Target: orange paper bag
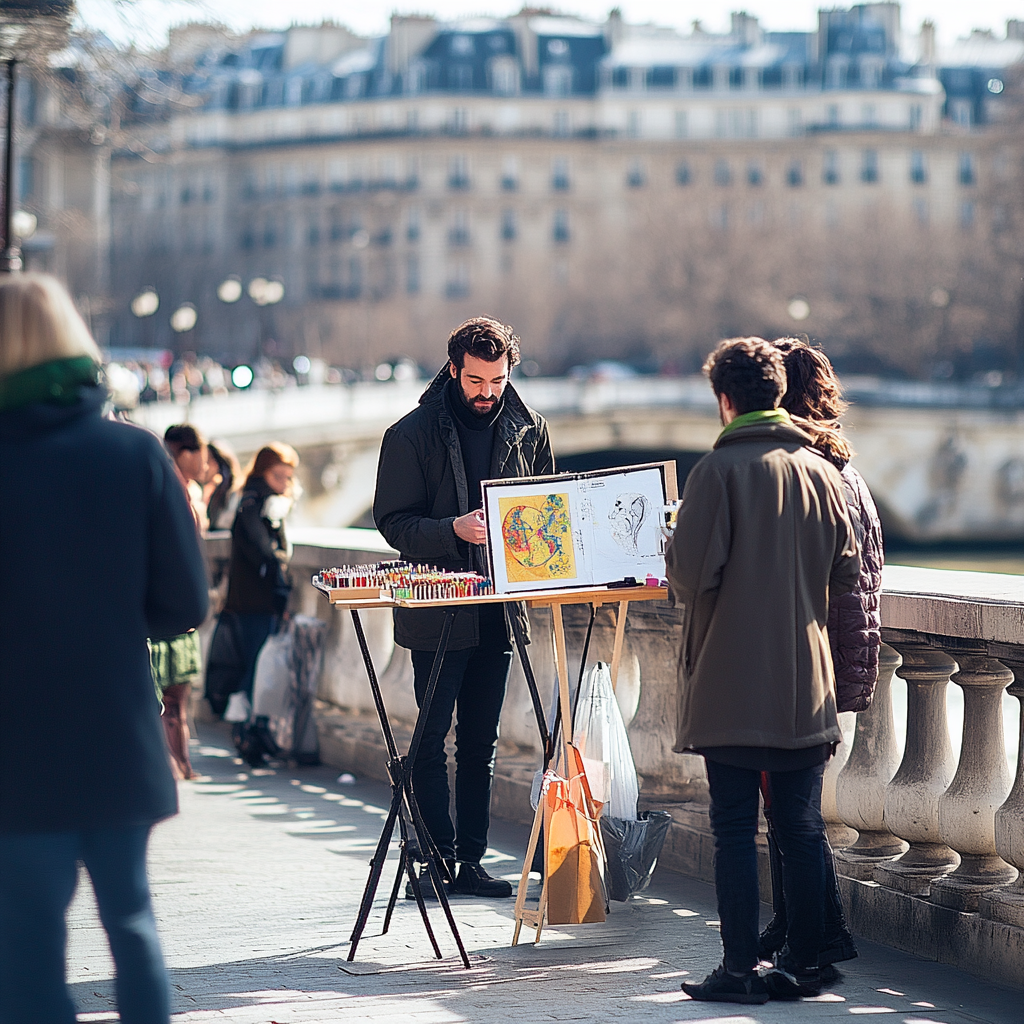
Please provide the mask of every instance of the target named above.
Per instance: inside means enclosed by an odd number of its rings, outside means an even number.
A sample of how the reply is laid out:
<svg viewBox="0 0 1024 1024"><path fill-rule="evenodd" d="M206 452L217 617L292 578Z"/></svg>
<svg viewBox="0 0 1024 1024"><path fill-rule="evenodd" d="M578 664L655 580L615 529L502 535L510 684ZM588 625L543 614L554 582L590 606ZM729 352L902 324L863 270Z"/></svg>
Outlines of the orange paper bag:
<svg viewBox="0 0 1024 1024"><path fill-rule="evenodd" d="M589 790L578 753L572 748L572 780L567 780L550 771L545 775L544 806L545 868L547 883L547 918L550 925L600 922L606 919L604 890L601 866L602 854L595 823L590 812Z"/></svg>

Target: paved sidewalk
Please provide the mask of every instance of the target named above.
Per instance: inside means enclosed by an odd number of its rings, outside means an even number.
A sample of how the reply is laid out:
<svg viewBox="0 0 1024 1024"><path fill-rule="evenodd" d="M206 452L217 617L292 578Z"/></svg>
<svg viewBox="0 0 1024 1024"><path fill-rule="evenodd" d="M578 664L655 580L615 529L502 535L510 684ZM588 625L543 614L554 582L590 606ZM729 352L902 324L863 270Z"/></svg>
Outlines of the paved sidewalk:
<svg viewBox="0 0 1024 1024"><path fill-rule="evenodd" d="M228 1021L246 1024L394 1021L423 1024L565 1021L726 1022L734 1024L835 1021L887 1013L904 1024L1021 1024L1024 995L865 941L859 959L844 966L844 980L818 999L753 1007L692 1002L678 989L681 978L701 978L718 964L721 955L711 886L668 872L659 872L645 898L613 906L606 924L546 928L542 944L511 947L512 901L453 900L454 913L475 966L463 970L437 904L430 915L447 961L434 961L414 903L401 899L389 935L379 935L392 869L387 869L375 911L354 963L347 963L348 937L391 791L377 783L336 784L337 771L325 768L251 771L236 763L221 731L207 725L192 753L195 766L209 781L181 784L182 813L155 830L150 861L157 915L170 972L176 1022ZM115 1021L112 966L87 882L79 890L70 915L69 978L82 1021ZM494 822L487 865L491 873L517 880L528 832L520 826Z"/></svg>

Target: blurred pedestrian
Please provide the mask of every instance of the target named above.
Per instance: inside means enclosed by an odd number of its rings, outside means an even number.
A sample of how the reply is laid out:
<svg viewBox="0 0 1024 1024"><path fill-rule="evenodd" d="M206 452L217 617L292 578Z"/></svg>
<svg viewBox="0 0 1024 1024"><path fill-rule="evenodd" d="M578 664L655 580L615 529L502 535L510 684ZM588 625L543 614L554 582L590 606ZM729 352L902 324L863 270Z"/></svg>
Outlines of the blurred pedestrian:
<svg viewBox="0 0 1024 1024"><path fill-rule="evenodd" d="M209 442L208 449L210 469L204 494L210 530L226 530L232 527L238 504L242 482L241 469L237 458L229 446L223 441Z"/></svg>
<svg viewBox="0 0 1024 1024"><path fill-rule="evenodd" d="M176 778L188 780L196 777L190 762L188 717L193 686L201 674L201 651L198 633L192 630L179 636L166 640L150 640L150 651L154 682L163 704L162 719L173 771ZM208 475L207 442L192 425L184 424L168 427L164 435L164 445L173 460L196 523L197 531L201 532L205 521L202 499L202 487Z"/></svg>
<svg viewBox="0 0 1024 1024"><path fill-rule="evenodd" d="M298 454L287 444L275 442L261 448L249 466L232 529L232 545L227 596L211 646L210 663L220 665L220 646L230 646L234 664L230 679L219 678L216 687L208 669L207 694L215 710L225 693L239 692L251 699L257 657L267 637L276 632L285 613L292 583L287 569L292 549L287 539L284 522L292 506L295 470L299 462ZM240 740L243 730L236 727L236 741Z"/></svg>
<svg viewBox="0 0 1024 1024"><path fill-rule="evenodd" d="M1 1024L73 1024L76 1012L65 983L66 914L82 862L90 876L115 964L119 1017L126 1024L162 1024L170 1019L168 984L153 914L146 871L146 849L153 824L177 812L177 801L151 678L146 639L175 636L202 622L208 608L207 581L192 515L171 462L157 438L138 428L103 418L106 389L98 384L99 352L64 288L47 275L25 274L0 277L0 531L0 648L4 655L0 681L0 1017Z"/></svg>
<svg viewBox="0 0 1024 1024"><path fill-rule="evenodd" d="M773 343L782 352L788 387L780 405L812 439L814 448L840 471L850 515L861 554L860 578L852 591L833 597L829 604L828 635L835 676L837 712L857 712L868 709L877 680L880 639L880 595L884 550L880 519L865 481L851 463L853 451L838 422L847 408L837 374L825 353L796 338L785 338ZM858 956L853 936L847 926L835 870L834 855L826 835L824 845L826 880L824 915L824 945L817 959L823 981L833 980L838 974L833 965ZM773 918L759 938L759 956L765 960L786 955L787 916L783 878L783 860L771 821L771 792L766 773L762 775L762 790L765 800L773 899Z"/></svg>

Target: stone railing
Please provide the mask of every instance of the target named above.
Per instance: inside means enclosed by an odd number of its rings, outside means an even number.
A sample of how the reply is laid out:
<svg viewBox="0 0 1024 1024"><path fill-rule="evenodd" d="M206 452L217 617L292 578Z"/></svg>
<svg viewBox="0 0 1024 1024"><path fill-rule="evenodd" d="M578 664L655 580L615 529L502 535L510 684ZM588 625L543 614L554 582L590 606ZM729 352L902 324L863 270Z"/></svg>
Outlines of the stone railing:
<svg viewBox="0 0 1024 1024"><path fill-rule="evenodd" d="M1024 755L1012 775L1005 742L1004 703L1018 716L1024 697L1024 577L889 566L884 575L881 673L871 709L859 715L841 715L847 737L826 773L823 802L851 925L858 934L1024 988L1024 873L1024 795ZM711 880L713 846L707 819L707 784L701 757L673 753L679 612L667 604L651 602L630 608L617 694L642 784L642 805L669 809L675 819L662 861L677 870ZM330 629L321 688L321 731L326 751L355 770L385 778L371 698L348 614L332 610L307 581L322 566L387 558L387 548L373 531L296 531L293 573L301 583L293 596L293 609L327 619ZM528 784L540 762L540 746L525 680L516 664L501 721L501 746L495 784L495 813L529 821ZM389 612L362 613L388 710L400 727L413 721L412 670L408 652L394 646ZM533 666L546 702L554 685L549 612L531 611ZM613 636L612 612L600 609L593 633L590 659L610 660ZM570 662L579 657L588 618L586 607L565 609ZM949 725L962 708L962 737L956 758ZM224 538L208 541L214 561L226 555ZM1024 741L1024 726L1010 745L1013 756Z"/></svg>

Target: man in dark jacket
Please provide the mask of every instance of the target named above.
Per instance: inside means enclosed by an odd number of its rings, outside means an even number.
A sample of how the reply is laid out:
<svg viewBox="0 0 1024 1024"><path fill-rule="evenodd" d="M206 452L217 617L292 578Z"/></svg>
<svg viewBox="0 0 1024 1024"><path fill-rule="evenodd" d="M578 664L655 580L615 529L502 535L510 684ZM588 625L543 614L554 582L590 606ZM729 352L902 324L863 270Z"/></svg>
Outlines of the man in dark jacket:
<svg viewBox="0 0 1024 1024"><path fill-rule="evenodd" d="M101 415L107 391L96 383L98 353L66 293L50 278L10 276L0 283L0 325L36 329L45 339L41 357L0 368L0 591L0 870L0 1023L74 1024L75 1010L65 985L65 913L76 887L80 860L90 875L117 970L117 998L122 1021L158 1024L169 1020L169 993L146 878L146 847L152 824L177 812L177 800L151 675L147 638L170 638L202 623L208 609L207 582L195 523L171 461L155 435ZM0 347L17 353L19 339L3 336Z"/></svg>
<svg viewBox="0 0 1024 1024"><path fill-rule="evenodd" d="M454 571L478 570L486 575L486 539L480 481L554 473L546 422L524 404L508 380L512 368L519 362L519 341L510 328L488 317L470 319L452 333L448 342L449 361L422 395L418 408L389 428L382 443L373 512L379 532L408 560ZM505 898L513 892L509 882L490 878L479 863L487 847L490 793L499 717L512 658L512 644L502 604L458 608L412 778L424 820L455 881L455 892ZM412 651L416 700L421 704L439 641L445 609L395 610L395 641ZM456 825L450 819L445 740L456 708ZM518 603L507 608L527 627L525 609ZM455 860L461 865L455 878Z"/></svg>
<svg viewBox="0 0 1024 1024"><path fill-rule="evenodd" d="M667 559L668 578L676 600L684 607L677 751L696 750L706 758L715 846L715 871L724 961L703 983L683 983L683 989L695 999L751 1003L817 993L821 985L817 957L822 945L825 874L820 796L823 768L841 734L837 719L833 672L826 629L829 595L849 591L857 583L860 562L838 470L808 447L810 440L778 406L787 385L782 355L762 339L738 339L720 344L706 364L725 427L714 448L689 474ZM768 771L773 795L773 822L784 861L789 957L764 980L757 975L759 902L755 840L761 771Z"/></svg>

